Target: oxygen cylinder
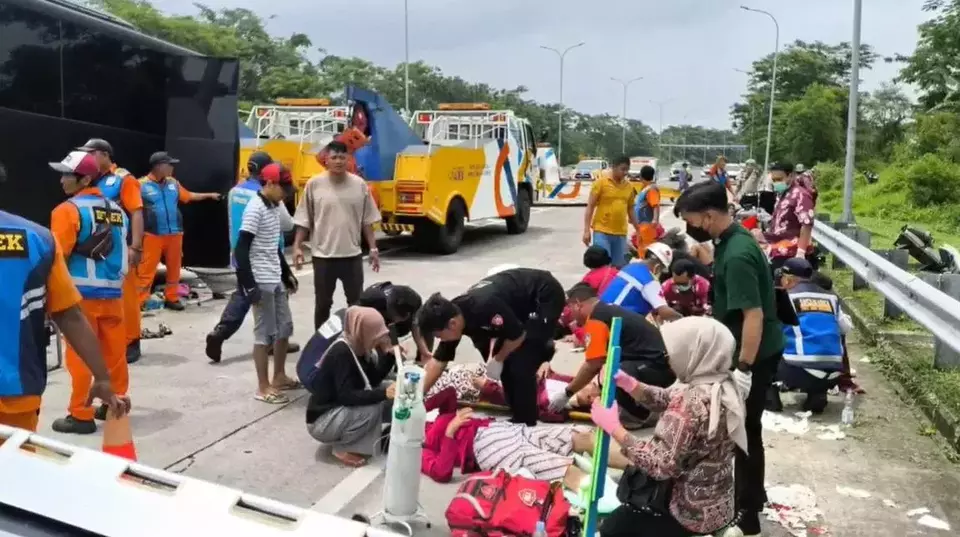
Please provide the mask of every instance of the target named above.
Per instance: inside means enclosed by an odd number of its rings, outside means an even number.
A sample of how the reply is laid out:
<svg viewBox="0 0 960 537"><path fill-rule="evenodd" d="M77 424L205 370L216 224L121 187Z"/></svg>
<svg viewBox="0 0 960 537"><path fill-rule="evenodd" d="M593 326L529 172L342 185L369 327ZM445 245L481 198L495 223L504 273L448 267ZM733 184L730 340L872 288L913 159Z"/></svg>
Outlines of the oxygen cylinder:
<svg viewBox="0 0 960 537"><path fill-rule="evenodd" d="M392 410L392 421L389 450L385 472L384 499L384 510L387 515L398 517L411 517L419 511L419 493L421 470L422 447L425 435L426 413L423 398L424 369L414 364L408 364L401 367L397 377L397 388Z"/></svg>

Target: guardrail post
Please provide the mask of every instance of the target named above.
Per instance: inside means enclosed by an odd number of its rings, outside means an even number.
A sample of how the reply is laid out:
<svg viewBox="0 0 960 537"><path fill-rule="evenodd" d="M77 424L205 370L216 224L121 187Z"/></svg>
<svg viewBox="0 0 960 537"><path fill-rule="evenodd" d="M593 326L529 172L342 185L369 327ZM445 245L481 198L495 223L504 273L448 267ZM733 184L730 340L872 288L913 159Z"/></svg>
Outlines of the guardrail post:
<svg viewBox="0 0 960 537"><path fill-rule="evenodd" d="M893 250L875 250L873 251L899 268L905 271L907 270L909 261L909 255L907 251L895 249ZM904 312L891 301L885 297L884 300L883 317L887 319L897 319L903 316Z"/></svg>
<svg viewBox="0 0 960 537"><path fill-rule="evenodd" d="M831 223L831 217L830 213L818 213L815 215L815 219L817 220L828 224Z"/></svg>
<svg viewBox="0 0 960 537"><path fill-rule="evenodd" d="M919 275L921 279L956 300L960 301L960 275L952 274L941 274L921 272ZM955 351L938 338L934 338L934 366L940 369L955 369L960 368L960 354Z"/></svg>
<svg viewBox="0 0 960 537"><path fill-rule="evenodd" d="M869 230L857 227L844 230L844 234L851 237L860 244L868 248L871 247L872 234ZM853 274L853 290L855 291L869 288L867 281L855 273Z"/></svg>
<svg viewBox="0 0 960 537"><path fill-rule="evenodd" d="M832 258L831 268L835 270L842 269L846 268L846 265L835 255L833 255ZM843 232L851 225L845 222L834 222L829 225L838 231Z"/></svg>

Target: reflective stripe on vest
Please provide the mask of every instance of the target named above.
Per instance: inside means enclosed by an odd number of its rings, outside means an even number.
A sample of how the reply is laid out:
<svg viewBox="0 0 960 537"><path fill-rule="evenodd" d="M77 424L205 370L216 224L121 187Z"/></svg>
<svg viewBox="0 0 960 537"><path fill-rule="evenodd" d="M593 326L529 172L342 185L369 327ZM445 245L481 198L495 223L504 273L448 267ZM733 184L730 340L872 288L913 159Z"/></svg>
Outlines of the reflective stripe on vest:
<svg viewBox="0 0 960 537"><path fill-rule="evenodd" d="M602 302L619 306L642 315L646 315L653 309L651 304L643 297L642 292L643 287L654 280L648 268L643 263L630 263L618 272L616 276L610 283L600 297Z"/></svg>
<svg viewBox="0 0 960 537"><path fill-rule="evenodd" d="M112 226L113 246L105 260L97 261L73 252L67 260L69 272L82 297L89 299L107 299L120 298L123 279L128 271L128 259L126 253L126 238L128 226L128 220L124 212L117 203L92 195L85 195L72 198L68 201L77 208L80 218L80 227L77 238L77 243L81 243L90 237L97 224L109 220Z"/></svg>
<svg viewBox="0 0 960 537"><path fill-rule="evenodd" d="M788 294L796 310L800 324L796 326L784 326L785 341L784 360L789 364L800 367L828 371L840 371L843 366L843 356L842 333L838 317L838 299L836 295L813 286L801 284Z"/></svg>
<svg viewBox="0 0 960 537"><path fill-rule="evenodd" d="M0 397L35 396L42 395L46 384L46 349L50 339L45 326L46 312L46 285L54 258L55 247L53 237L49 230L18 216L0 210L0 279L4 283L0 288L0 356Z"/></svg>
<svg viewBox="0 0 960 537"><path fill-rule="evenodd" d="M157 235L171 235L183 233L182 218L179 208L179 190L177 181L172 178L166 178L161 183L144 177L140 181L141 193L144 204L144 224L145 232Z"/></svg>

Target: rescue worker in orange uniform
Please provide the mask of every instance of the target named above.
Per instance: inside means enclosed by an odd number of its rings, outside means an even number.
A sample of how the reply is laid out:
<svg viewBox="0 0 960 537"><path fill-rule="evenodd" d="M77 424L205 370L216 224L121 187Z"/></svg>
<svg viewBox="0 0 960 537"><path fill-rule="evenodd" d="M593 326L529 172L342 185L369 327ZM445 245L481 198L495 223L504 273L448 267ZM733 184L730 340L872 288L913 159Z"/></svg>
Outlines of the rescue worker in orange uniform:
<svg viewBox="0 0 960 537"><path fill-rule="evenodd" d="M49 338L44 315L50 315L67 341L92 373L93 381L90 387L88 405L96 398L107 404L115 416L122 416L129 408L129 401L120 398L113 392L97 339L81 309L81 297L70 276L58 241L48 229L13 214L0 211L0 278L4 283L0 293L0 331L6 344L0 346L0 424L36 432L38 426L42 395L45 389L47 376L46 355ZM4 168L0 164L0 184L7 178Z"/></svg>
<svg viewBox="0 0 960 537"><path fill-rule="evenodd" d="M51 214L51 230L62 248L68 271L82 298L81 308L98 340L113 392L125 396L129 385L128 368L125 356L126 338L123 322L124 307L122 299L123 280L128 270L126 243L128 220L120 205L106 198L95 185L102 174L93 155L80 151L73 151L60 163L50 163L51 168L61 173L61 184L69 199L56 207ZM93 375L74 347L68 344L64 364L72 379L72 388L67 416L54 421L52 429L59 433L91 434L98 430L94 418L106 419L107 409L105 404L96 410L89 404Z"/></svg>
<svg viewBox="0 0 960 537"><path fill-rule="evenodd" d="M180 302L178 292L182 263L183 226L178 204L206 200L221 200L221 193L193 193L184 188L172 175L175 166L179 161L164 151L153 153L149 161L151 172L140 180L141 194L144 204L144 228L143 255L137 270L139 284L139 303L141 308L150 296L158 265L162 255L166 267L165 308L181 312L185 306Z"/></svg>
<svg viewBox="0 0 960 537"><path fill-rule="evenodd" d="M93 138L77 149L91 154L96 160L102 175L95 185L105 197L121 205L129 220L128 239L128 265L130 269L124 281L123 291L124 319L124 327L126 335L126 363L133 363L140 359L141 314L138 289L139 283L136 274L136 268L139 264L143 250L144 224L142 211L143 205L139 181L130 172L113 162L114 150L106 140Z"/></svg>

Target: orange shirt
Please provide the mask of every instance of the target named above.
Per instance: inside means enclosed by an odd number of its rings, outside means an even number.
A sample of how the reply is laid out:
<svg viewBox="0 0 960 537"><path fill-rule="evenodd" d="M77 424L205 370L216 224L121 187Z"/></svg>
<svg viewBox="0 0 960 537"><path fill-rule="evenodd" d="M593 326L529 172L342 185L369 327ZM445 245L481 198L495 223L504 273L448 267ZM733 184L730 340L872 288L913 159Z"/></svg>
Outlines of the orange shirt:
<svg viewBox="0 0 960 537"><path fill-rule="evenodd" d="M46 310L50 315L64 311L79 304L82 299L71 278L66 265L62 248L55 235L54 242L55 249L53 262L46 283ZM14 414L30 412L39 410L41 403L41 396L24 396L0 398L0 413Z"/></svg>
<svg viewBox="0 0 960 537"><path fill-rule="evenodd" d="M584 325L585 341L585 358L588 361L601 360L606 360L609 346L610 329L604 322L593 319L588 319Z"/></svg>
<svg viewBox="0 0 960 537"><path fill-rule="evenodd" d="M123 208L130 214L143 208L143 204L140 187L140 183L134 176L124 169L119 168L115 163L110 166L110 173L118 173L122 174L121 180L120 203Z"/></svg>

